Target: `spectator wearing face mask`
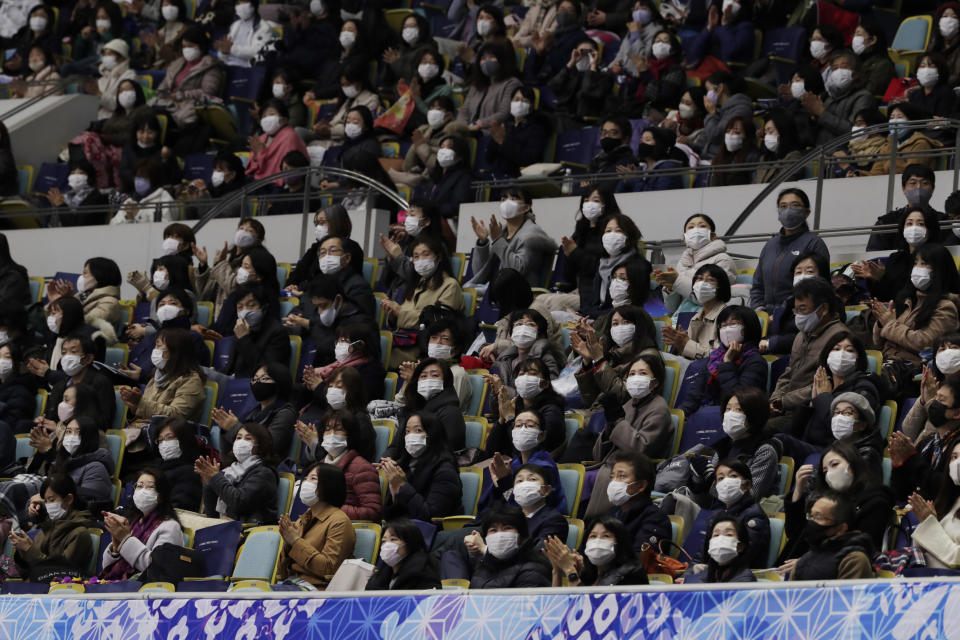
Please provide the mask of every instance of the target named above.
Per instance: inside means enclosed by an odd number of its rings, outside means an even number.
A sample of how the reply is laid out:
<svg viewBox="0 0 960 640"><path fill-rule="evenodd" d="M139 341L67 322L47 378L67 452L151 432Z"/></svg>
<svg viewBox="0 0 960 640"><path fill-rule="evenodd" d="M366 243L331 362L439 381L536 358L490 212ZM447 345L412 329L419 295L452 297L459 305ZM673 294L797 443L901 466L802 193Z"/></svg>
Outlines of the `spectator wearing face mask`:
<svg viewBox="0 0 960 640"><path fill-rule="evenodd" d="M656 4L645 0L638 0L632 4L630 20L627 24L627 35L621 40L617 54L609 68L610 73L617 75L624 74L637 78L646 69L638 68L637 63L648 63L656 35L663 30L664 24Z"/></svg>
<svg viewBox="0 0 960 640"><path fill-rule="evenodd" d="M494 122L505 122L509 116L511 99L522 85L521 81L516 77L516 61L512 51L499 43L485 43L477 51L476 58L478 62L474 65L470 75L468 92L458 114L458 120L468 125L470 131L488 133L489 126Z"/></svg>
<svg viewBox="0 0 960 640"><path fill-rule="evenodd" d="M609 117L603 121L600 131L600 144L601 150L591 159L588 171L592 173L612 173L636 165L637 161L630 144L632 128L628 119L619 117ZM620 180L604 180L596 182L593 186L614 190L619 186ZM581 183L581 187L587 187L587 183Z"/></svg>
<svg viewBox="0 0 960 640"><path fill-rule="evenodd" d="M154 333L161 322L157 314L160 296L169 291L178 291L188 296L190 311L186 320L196 320L196 297L190 275L190 262L181 255L164 255L154 261L150 277L140 272L128 273L128 282L138 287L142 300L150 301L150 314L147 322L130 324L126 331L127 336L135 340L140 340L147 334ZM170 320L177 315L168 309L169 316L165 320Z"/></svg>
<svg viewBox="0 0 960 640"><path fill-rule="evenodd" d="M61 297L48 304L46 308L46 320L47 332L44 332L45 352L41 357L38 349L33 350L34 357L29 357L26 364L29 371L41 381L54 385L62 375L58 368L61 358L65 355L64 346L67 338L71 336L87 338L93 343L92 352L97 360L103 361L106 345L106 336L96 328L84 323L83 304L75 297ZM22 325L26 331L26 321Z"/></svg>
<svg viewBox="0 0 960 640"><path fill-rule="evenodd" d="M214 43L219 58L228 66L250 67L255 63L262 61L265 50L276 37L274 30L278 25L268 20L261 20L258 11L259 0L242 0L234 5L236 19L230 26L228 34Z"/></svg>
<svg viewBox="0 0 960 640"><path fill-rule="evenodd" d="M765 388L767 379L767 364L758 348L761 334L760 322L755 312L747 306L731 305L723 308L716 318L716 345L706 358L705 364L698 365L693 371L688 368L684 382L689 388L685 399L680 408L688 418L705 406L715 406L736 388L745 387Z"/></svg>
<svg viewBox="0 0 960 640"><path fill-rule="evenodd" d="M67 179L68 189L63 193L56 187L52 187L48 193L44 194L50 204L56 211L54 220L58 226L80 226L104 223L104 217L103 213L83 212L77 209L88 207L105 207L108 203L108 197L100 192L96 187L96 172L92 165L84 158L71 163Z"/></svg>
<svg viewBox="0 0 960 640"><path fill-rule="evenodd" d="M402 80L409 85L417 76L417 67L416 60L419 56L420 51L426 49L437 51L437 44L431 34L430 24L425 17L417 13L412 13L405 17L402 23L399 41L397 41L383 51L382 60L385 64L383 82L384 86L394 86L398 80Z"/></svg>
<svg viewBox="0 0 960 640"><path fill-rule="evenodd" d="M920 108L913 103L902 103L888 109L890 129L889 146L896 145L898 154L902 152L907 154L906 158L899 155L896 164L896 173L903 173L909 164L917 164L931 169L936 169L937 159L933 157L910 157L910 154L927 154L932 151L942 148L942 143L926 134L923 129L916 128L912 129L907 128L903 125L909 121L922 119ZM890 170L889 147L881 152L881 157L874 163L869 173L871 175L888 175Z"/></svg>
<svg viewBox="0 0 960 640"><path fill-rule="evenodd" d="M258 180L280 172L283 158L291 151L298 151L306 156L308 151L294 129L289 123L289 113L282 101L272 98L262 104L259 124L263 134L248 137L250 156L245 173L253 180Z"/></svg>
<svg viewBox="0 0 960 640"><path fill-rule="evenodd" d="M321 459L328 452L322 441L324 436L324 427L331 412L345 412L351 416L352 424L342 432L349 436L349 447L365 460L372 461L376 459L376 435L369 415L366 410L368 396L365 385L368 377L359 373L370 366L356 358L354 365L342 366L335 369L319 384L312 386L318 379L315 375L305 387L312 391L308 404L301 409L299 417L294 426L302 441L301 462Z"/></svg>
<svg viewBox="0 0 960 640"><path fill-rule="evenodd" d="M354 261L356 254L352 249L351 242L342 237L329 235L323 238L317 251L319 269L321 273L334 277L339 284L346 300L356 306L360 312L370 318L374 318L376 306L369 281L363 277L360 267Z"/></svg>
<svg viewBox="0 0 960 640"><path fill-rule="evenodd" d="M709 8L707 27L686 43L686 61L689 68L697 67L711 51L716 51L720 60L730 67L745 65L753 61L755 35L752 20L752 3L748 1L726 0L719 2L714 0Z"/></svg>
<svg viewBox="0 0 960 640"><path fill-rule="evenodd" d="M440 96L431 100L426 114L427 124L419 126L412 134L412 145L405 156L401 171L389 167L388 172L394 183L416 186L426 181L437 166L437 154L443 141L454 138L465 138L469 131L467 125L456 118L456 105L449 96Z"/></svg>
<svg viewBox="0 0 960 640"><path fill-rule="evenodd" d="M430 357L447 363L453 375L453 384L460 402L461 409L466 413L473 395L472 387L466 371L460 364L460 359L466 340L469 336L464 335L463 319L455 317L447 317L434 321L420 333L421 353L426 353ZM403 363L400 368L404 370L408 368L412 371L413 363ZM408 377L401 374L405 384Z"/></svg>
<svg viewBox="0 0 960 640"><path fill-rule="evenodd" d="M420 128L427 119L431 106L434 100L440 97L452 97L452 88L444 76L446 69L446 59L436 51L435 46L423 46L417 48L413 53L411 65L411 77L419 86L419 91L414 92L414 99L416 106L416 111L412 116L406 127L405 131L410 132L415 128ZM446 110L455 115L455 107Z"/></svg>
<svg viewBox="0 0 960 640"><path fill-rule="evenodd" d="M511 346L501 350L491 369L497 372L499 379L493 383L490 391L498 395L500 383L514 391L515 373L519 364L529 358L540 358L546 364L552 380L557 377L563 365L562 351L557 352L547 337L547 324L543 315L532 309L515 310L509 317Z"/></svg>
<svg viewBox="0 0 960 640"><path fill-rule="evenodd" d="M923 210L929 209L937 219L943 219L943 214L932 208L929 203L934 191L936 180L934 171L923 164L911 163L906 166L901 176L901 187L907 202L907 206L889 212L878 217L873 226L897 224L908 213L916 208ZM872 251L895 250L900 248L900 236L895 233L888 232L884 233L875 232L870 235L865 251Z"/></svg>
<svg viewBox="0 0 960 640"><path fill-rule="evenodd" d="M549 79L549 86L556 95L556 109L573 122L582 122L584 117L597 118L604 116L606 102L613 89L613 78L610 74L602 72L600 68L600 58L598 45L590 38L585 36L572 48L568 62Z"/></svg>
<svg viewBox="0 0 960 640"><path fill-rule="evenodd" d="M677 134L676 144L691 147L697 140L703 131L704 119L707 114L704 105L705 90L701 87L689 87L682 89L678 100L665 107L670 107L665 118L658 126L671 129Z"/></svg>
<svg viewBox="0 0 960 640"><path fill-rule="evenodd" d="M142 36L143 45L141 65L156 68L164 67L178 57L180 40L188 29L190 19L186 5L183 0L163 0L159 9L160 15L160 23L155 34L146 34Z"/></svg>
<svg viewBox="0 0 960 640"><path fill-rule="evenodd" d="M271 463L273 447L269 430L258 422L241 425L232 441L227 440L221 463L209 457L200 456L194 466L204 484L204 514L208 517L217 517L244 522L271 523L277 521L276 502L278 475Z"/></svg>
<svg viewBox="0 0 960 640"><path fill-rule="evenodd" d="M38 3L30 7L26 22L9 39L5 39L5 48L15 50L14 54L3 61L4 74L16 75L28 67L29 53L31 48L36 45L46 48L56 54L60 54L60 42L56 32L56 15L51 7ZM7 26L5 30L11 28Z"/></svg>
<svg viewBox="0 0 960 640"><path fill-rule="evenodd" d="M947 451L948 458L940 484L932 502L916 492L910 495L909 503L919 524L912 533L912 542L923 551L927 567L934 569L956 569L960 562L958 558L958 535L955 524L960 476L960 468L958 447L960 443L954 442ZM955 571L948 571L946 575L955 575Z"/></svg>
<svg viewBox="0 0 960 640"><path fill-rule="evenodd" d="M173 508L195 511L199 510L202 494L202 483L200 477L194 470L194 464L201 452L200 446L192 424L181 418L175 417L167 417L159 423L153 431L150 441L152 445L152 453L160 470L169 481L171 486L169 501Z"/></svg>
<svg viewBox="0 0 960 640"><path fill-rule="evenodd" d="M941 54L946 60L949 72L948 85L952 87L960 83L960 41L960 2L949 1L938 5L933 17L934 24L927 52Z"/></svg>
<svg viewBox="0 0 960 640"><path fill-rule="evenodd" d="M750 557L766 553L766 543L758 549L751 537L752 531L745 527L740 519L721 513L709 522L700 555L705 564L694 564L681 578L682 584L756 582L757 580L751 570Z"/></svg>
<svg viewBox="0 0 960 640"><path fill-rule="evenodd" d="M487 439L487 453L491 454L498 451L528 453L535 449L549 452L552 458L559 458L565 441L565 429L562 397L550 386L550 373L546 364L539 358L528 358L517 366L514 377L515 397L511 397L505 386L500 386L497 398L499 419ZM518 427L511 417L532 411L537 417L535 428L536 434L517 431ZM513 436L512 444L507 441L508 434Z"/></svg>
<svg viewBox="0 0 960 640"><path fill-rule="evenodd" d="M724 133L723 144L713 160L712 165L715 169L711 172L710 181L710 186L727 186L741 184L748 184L752 181L753 171L749 169L741 170L723 170L724 165L735 165L756 163L760 161L760 154L757 149L757 140L756 129L752 118L739 116L731 119L728 123Z"/></svg>
<svg viewBox="0 0 960 640"><path fill-rule="evenodd" d="M844 37L833 24L821 24L815 26L811 34L809 46L802 58L809 59L810 66L819 71L824 84L828 83L829 78L833 71L831 64L833 56L838 52L844 49Z"/></svg>
<svg viewBox="0 0 960 640"><path fill-rule="evenodd" d="M521 510L505 506L490 510L485 514L482 527L483 537L476 530L465 541L475 554L475 565L470 583L470 589L545 587L551 584L551 569L549 563L537 548L539 542L530 536L527 519Z"/></svg>
<svg viewBox="0 0 960 640"><path fill-rule="evenodd" d="M162 330L157 336L151 355L154 372L143 391L126 386L120 389L120 396L132 414L131 421L148 421L155 415L178 417L193 421L200 421L204 395L204 381L190 335L185 329L172 328Z"/></svg>
<svg viewBox="0 0 960 640"><path fill-rule="evenodd" d="M388 517L403 512L412 518L429 521L435 517L444 517L455 514L460 508L461 483L451 451L458 449L457 444L446 441L445 431L449 430L449 424L441 422L443 418L432 413L429 407L411 408L411 412L401 422L404 426L401 439L398 433L399 446L393 446L375 467L385 477L388 487L383 511ZM459 441L462 446L462 434Z"/></svg>
<svg viewBox="0 0 960 640"><path fill-rule="evenodd" d="M463 448L466 428L453 381L452 371L445 361L428 357L420 359L406 378L410 380L398 393L397 400L403 403L404 407L401 411L401 419L416 411L424 411L436 416L443 428L445 446L451 451L458 451ZM385 455L389 457L397 458L402 444L395 440Z"/></svg>
<svg viewBox="0 0 960 640"><path fill-rule="evenodd" d="M814 233L810 231L806 221L810 213L810 201L805 192L794 187L779 192L777 200L778 212L778 220L781 226L779 234L768 240L761 251L757 267L754 274L750 292L750 306L758 310L771 309L788 296L793 286L793 271L790 267L792 262L788 262L784 257L814 251L825 256L829 261L829 252L824 242Z"/></svg>
<svg viewBox="0 0 960 640"><path fill-rule="evenodd" d="M630 535L634 557L642 557L646 545L656 548L660 541L671 537L671 526L667 515L654 504L651 497L656 475L656 468L650 458L641 453L620 452L615 456L610 482L607 488L607 498L613 506L604 515L622 522Z"/></svg>
<svg viewBox="0 0 960 640"><path fill-rule="evenodd" d="M752 182L757 184L775 181L780 173L786 171L787 167L802 158L802 151L793 119L784 113L776 112L767 115L764 121L764 128L757 134L760 138L760 161L771 164L765 167L760 167L754 171ZM787 179L800 179L799 171Z"/></svg>
<svg viewBox="0 0 960 640"><path fill-rule="evenodd" d="M705 159L712 159L725 144L725 133L731 120L736 117L753 118L752 100L744 93L744 84L740 78L726 71L716 71L703 81L707 92L703 99L703 107L706 113L703 123L703 132L689 145Z"/></svg>
<svg viewBox="0 0 960 640"><path fill-rule="evenodd" d="M308 119L308 113L302 97L297 91L298 78L294 71L279 67L273 74L269 85L263 87L263 92L276 99L283 101L287 107L289 115L289 124L299 131L304 129L307 125Z"/></svg>
<svg viewBox="0 0 960 640"><path fill-rule="evenodd" d="M262 366L275 361L289 367L290 347L288 334L276 317L268 313L270 298L262 287L254 285L242 285L235 293L238 319L234 331L234 340L228 361L223 371L227 375L249 378Z"/></svg>
<svg viewBox="0 0 960 640"><path fill-rule="evenodd" d="M238 430L248 423L262 424L270 432L274 455L279 458L287 456L292 441L297 413L290 401L292 386L288 366L277 362L270 362L258 368L250 382L251 393L257 404L245 415L239 418L232 413L218 407L213 410L212 417L225 436L232 441Z"/></svg>
<svg viewBox="0 0 960 640"><path fill-rule="evenodd" d="M520 177L521 168L541 161L551 127L548 119L534 108L535 96L531 88L522 86L514 94L510 105L511 117L504 123L493 123L490 127L491 141L487 148L487 161L491 167L491 173L495 176Z"/></svg>
<svg viewBox="0 0 960 640"><path fill-rule="evenodd" d="M642 564L636 557L633 551L631 538L623 523L614 518L598 518L587 526L587 536L579 550L573 552L560 538L555 536L547 539L544 545L544 552L553 567L552 586L590 586L643 585L648 584L648 576Z"/></svg>
<svg viewBox="0 0 960 640"><path fill-rule="evenodd" d="M118 189L127 194L136 194L135 175L138 162L150 160L160 164L160 174L156 186L176 184L180 182L181 170L177 159L169 147L165 146L163 140L163 128L150 107L135 108L132 114L132 126L128 125L132 133L122 151L119 164L120 183ZM127 81L121 84L121 95L127 96L129 91ZM109 178L114 179L113 170L111 166Z"/></svg>
<svg viewBox="0 0 960 640"><path fill-rule="evenodd" d="M326 365L335 361L336 334L339 328L346 323L364 320L365 316L361 314L358 308L344 296L342 288L334 276L318 274L306 287L301 304L294 308L282 321L289 332L308 337L316 348L315 362Z"/></svg>
<svg viewBox="0 0 960 640"><path fill-rule="evenodd" d="M830 63L831 72L826 81L826 87L829 97L825 100L809 92L805 93L801 99L801 103L809 115L816 120L819 128L815 143L817 146L825 144L835 137L849 132L853 124L855 114L865 109L876 108L876 98L863 86L863 80L860 74L860 61L856 55L847 51L840 51L833 56Z"/></svg>
<svg viewBox="0 0 960 640"><path fill-rule="evenodd" d="M144 159L138 161L134 166L134 193L129 196L111 220L111 225L135 223L162 222L171 222L174 218L174 208L176 201L164 186L162 165L154 159Z"/></svg>
<svg viewBox="0 0 960 640"><path fill-rule="evenodd" d="M0 459L0 468L6 469L8 465L14 462L15 443L9 438L15 433L28 433L32 426L35 410L36 383L29 374L22 372L21 367L23 363L22 353L15 343L0 344L0 403L0 441L5 443L3 453Z"/></svg>
<svg viewBox="0 0 960 640"><path fill-rule="evenodd" d="M840 160L837 164L834 175L838 177L855 177L869 174L877 158L869 156L881 156L885 153L889 153L889 130L877 131L867 134L862 130L888 121L877 109L867 109L856 114L851 132L855 134L848 143L846 149L835 151L833 155Z"/></svg>
<svg viewBox="0 0 960 640"><path fill-rule="evenodd" d="M99 69L100 78L96 82L96 86L91 85L87 87L88 93L99 96L99 104L98 119L107 119L112 115L117 103L117 94L120 83L124 80L136 80L136 74L129 64L129 46L123 39L113 39L104 46Z"/></svg>
<svg viewBox="0 0 960 640"><path fill-rule="evenodd" d="M683 241L685 248L678 261L676 268L669 267L665 270L657 269L653 271L653 277L664 290L668 307L675 309L681 305L684 299L702 306L707 302L706 298L717 299L721 280L717 273L712 274L714 291L706 290L702 296L695 294L694 287L703 266L710 264L716 265L726 277L727 284L736 280L737 270L734 262L727 252L726 243L716 237L716 225L712 218L703 213L696 213L687 218L684 224ZM726 302L720 294L720 302Z"/></svg>
<svg viewBox="0 0 960 640"><path fill-rule="evenodd" d="M253 247L262 247L265 239L265 228L261 222L253 218L241 218L237 226L237 230L231 242L224 241L223 248L218 250L215 256L214 266L210 267L208 261L208 253L206 247L193 249L198 260L197 277L197 290L201 300L215 300L215 313L218 314L224 302L238 285L237 274L245 256Z"/></svg>
<svg viewBox="0 0 960 640"><path fill-rule="evenodd" d="M131 348L127 366L118 366L118 370L125 375L139 381L146 381L154 375L153 353L158 333L163 330L176 328L189 331L196 360L201 366L209 366L211 354L199 332L191 330L191 314L195 314L195 301L188 292L179 288L171 288L156 297L157 318L153 323L149 324L149 331L143 331L143 337Z"/></svg>
<svg viewBox="0 0 960 640"><path fill-rule="evenodd" d="M378 568L370 578L366 586L366 590L378 591L416 589L439 589L441 585L440 574L435 560L427 548L422 533L417 524L406 518L397 518L385 523L383 536L380 546Z"/></svg>
<svg viewBox="0 0 960 640"><path fill-rule="evenodd" d="M29 50L27 64L22 72L22 79L26 86L15 83L12 87L15 96L28 99L38 97L42 95L63 95L63 90L56 88L56 84L60 79L52 54L41 45L32 45Z"/></svg>
<svg viewBox="0 0 960 640"><path fill-rule="evenodd" d="M934 354L933 364L926 367L920 385L920 395L903 420L901 430L910 439L917 441L933 433L936 429L928 416L927 408L936 397L939 384L946 380L960 380L960 333L947 333L937 338L933 346Z"/></svg>
<svg viewBox="0 0 960 640"><path fill-rule="evenodd" d="M413 250L420 238L430 237L443 243L446 249L452 252L455 248L455 239L441 216L439 206L430 198L415 198L408 206L405 217L402 224L391 225L389 238L382 235L380 241L387 257L386 267L379 278L379 286L385 288L388 293L388 297L392 297L403 286L414 278L416 274L412 258Z"/></svg>
<svg viewBox="0 0 960 640"><path fill-rule="evenodd" d="M344 65L340 74L334 80L339 83L340 89L337 95L326 98L337 98L339 107L330 119L319 119L311 126L309 139L311 147L318 145L324 148L341 145L347 140L346 129L348 122L348 115L359 107L364 107L371 113L375 113L380 109L379 98L375 91L369 87L367 62L351 62ZM304 94L303 103L311 109L315 100L324 99L318 92L309 91ZM357 121L355 116L352 120L354 125L363 123ZM351 126L351 132L356 131Z"/></svg>
<svg viewBox="0 0 960 640"><path fill-rule="evenodd" d="M665 376L663 363L659 356L641 355L631 363L623 382L630 399L621 405L619 398L612 396L603 402L607 426L597 439L593 449L593 459L602 462L586 512L588 517L604 513L613 505L618 505L613 494L618 485L614 483L614 468L621 454L643 454L648 457L665 458L670 448L673 429L669 409L661 393Z"/></svg>
<svg viewBox="0 0 960 640"><path fill-rule="evenodd" d="M818 131L816 121L812 119L801 101L806 93L812 93L822 99L826 99L826 91L823 79L819 72L810 65L802 64L796 67L790 82L779 85L780 106L793 122L796 129L800 147L805 149L814 145ZM879 113L875 108L871 110Z"/></svg>
<svg viewBox="0 0 960 640"><path fill-rule="evenodd" d="M859 56L861 61L861 74L864 79L866 90L875 96L883 96L891 80L897 76L896 69L887 52L887 37L883 29L874 17L867 15L863 15L855 31L851 45L853 52Z"/></svg>

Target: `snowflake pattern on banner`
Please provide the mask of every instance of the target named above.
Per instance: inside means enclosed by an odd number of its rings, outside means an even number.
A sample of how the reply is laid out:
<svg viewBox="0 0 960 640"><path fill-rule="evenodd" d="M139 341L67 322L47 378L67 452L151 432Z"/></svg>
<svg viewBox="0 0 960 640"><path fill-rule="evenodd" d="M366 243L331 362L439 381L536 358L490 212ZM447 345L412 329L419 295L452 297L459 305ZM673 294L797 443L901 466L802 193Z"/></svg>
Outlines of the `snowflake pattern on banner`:
<svg viewBox="0 0 960 640"><path fill-rule="evenodd" d="M774 588L719 591L655 591L583 594L532 592L528 595L446 591L428 595L314 599L254 600L202 599L97 600L11 596L0 597L0 640L211 640L298 639L311 640L514 640L608 640L687 639L692 640L811 639L844 640L856 638L960 638L960 631L948 612L960 610L960 583L897 581L855 585L839 584L808 589L785 584Z"/></svg>

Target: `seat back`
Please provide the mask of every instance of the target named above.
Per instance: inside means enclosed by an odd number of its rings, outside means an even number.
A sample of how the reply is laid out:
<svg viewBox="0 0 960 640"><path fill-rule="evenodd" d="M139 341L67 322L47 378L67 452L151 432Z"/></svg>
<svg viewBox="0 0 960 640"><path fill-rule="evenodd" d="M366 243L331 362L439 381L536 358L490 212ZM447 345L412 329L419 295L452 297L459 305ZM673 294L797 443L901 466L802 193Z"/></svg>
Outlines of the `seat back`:
<svg viewBox="0 0 960 640"><path fill-rule="evenodd" d="M212 367L219 371L225 369L229 361L233 346L234 339L233 336L227 336L216 341L215 346Z"/></svg>
<svg viewBox="0 0 960 640"><path fill-rule="evenodd" d="M679 385L680 373L680 366L676 361L664 361L665 369L665 375L663 388L661 394L669 407L673 407Z"/></svg>
<svg viewBox="0 0 960 640"><path fill-rule="evenodd" d="M583 428L582 415L578 421L578 419L568 414L564 417L565 429L565 441L568 446L573 437L576 433L578 429Z"/></svg>
<svg viewBox="0 0 960 640"><path fill-rule="evenodd" d="M380 350L381 360L384 366L388 366L392 347L392 333L388 331L380 331Z"/></svg>
<svg viewBox="0 0 960 640"><path fill-rule="evenodd" d="M213 303L208 301L197 301L197 320L199 324L205 327L209 327L213 318ZM216 354L216 349L214 351Z"/></svg>
<svg viewBox="0 0 960 640"><path fill-rule="evenodd" d="M889 439L894 429L895 423L895 418L897 415L897 402L888 399L880 409L877 418L877 427L885 441Z"/></svg>
<svg viewBox="0 0 960 640"><path fill-rule="evenodd" d="M120 365L125 366L128 364L129 352L128 346L119 344L106 348L104 359L105 363L111 366L115 366Z"/></svg>
<svg viewBox="0 0 960 640"><path fill-rule="evenodd" d="M232 573L242 530L242 523L235 521L227 521L220 524L202 528L194 531L193 548L201 554L205 563L207 577L226 577Z"/></svg>
<svg viewBox="0 0 960 640"><path fill-rule="evenodd" d="M566 541L567 546L573 550L578 550L583 539L585 526L583 520L569 517L567 517L568 529Z"/></svg>
<svg viewBox="0 0 960 640"><path fill-rule="evenodd" d="M282 541L277 526L260 526L250 530L244 543L240 548L231 577L231 581L255 579L265 580L272 584L274 581L282 547Z"/></svg>
<svg viewBox="0 0 960 640"><path fill-rule="evenodd" d="M930 15L918 15L906 18L900 24L890 48L900 51L925 51L929 43L932 21Z"/></svg>
<svg viewBox="0 0 960 640"><path fill-rule="evenodd" d="M212 418L212 411L216 404L219 388L216 382L208 381L204 383L204 400L201 417L202 424L210 426Z"/></svg>
<svg viewBox="0 0 960 640"><path fill-rule="evenodd" d="M109 430L106 434L107 441L110 454L115 466L112 478L118 478L124 455L126 438L125 433L121 431Z"/></svg>
<svg viewBox="0 0 960 640"><path fill-rule="evenodd" d="M127 407L120 394L119 390L115 389L115 409L113 421L111 428L114 429L119 429L123 427L126 419Z"/></svg>
<svg viewBox="0 0 960 640"><path fill-rule="evenodd" d="M482 481L482 472L474 468L461 467L459 472L462 487L461 492L463 514L468 515L476 515L478 502L480 497Z"/></svg>
<svg viewBox="0 0 960 640"><path fill-rule="evenodd" d="M35 398L35 409L34 416L40 416L45 413L48 396L48 391L41 389L37 391Z"/></svg>
<svg viewBox="0 0 960 640"><path fill-rule="evenodd" d="M708 445L723 435L722 424L722 412L720 406L704 406L686 419L678 451L683 453L698 444Z"/></svg>
<svg viewBox="0 0 960 640"><path fill-rule="evenodd" d="M379 267L379 262L374 258L364 258L362 265L362 274L365 280L370 284L371 288L376 287L376 280Z"/></svg>
<svg viewBox="0 0 960 640"><path fill-rule="evenodd" d="M396 394L396 390L398 386L399 378L397 373L391 372L386 374L384 381L384 391L383 400L393 400Z"/></svg>
<svg viewBox="0 0 960 640"><path fill-rule="evenodd" d="M35 449L29 444L29 434L18 434L16 437L16 450L15 455L17 460L28 458L35 453Z"/></svg>
<svg viewBox="0 0 960 640"><path fill-rule="evenodd" d="M669 456L672 457L678 454L684 428L685 418L684 413L678 409L671 409L671 416L674 432L673 442L671 448Z"/></svg>
<svg viewBox="0 0 960 640"><path fill-rule="evenodd" d="M292 380L297 380L298 368L302 346L302 340L300 336L289 336L290 355L288 364Z"/></svg>
<svg viewBox="0 0 960 640"><path fill-rule="evenodd" d="M785 543L785 513L778 513L769 518L770 528L770 541L768 551L767 562L766 567L774 567L781 549Z"/></svg>
<svg viewBox="0 0 960 640"><path fill-rule="evenodd" d="M465 443L465 448L483 448L487 435L488 425L487 420L481 417L464 416L464 421L466 426Z"/></svg>
<svg viewBox="0 0 960 640"><path fill-rule="evenodd" d="M782 456L779 462L779 473L780 473L778 489L780 495L786 494L792 487L795 465L795 459L789 456Z"/></svg>
<svg viewBox="0 0 960 640"><path fill-rule="evenodd" d="M355 543L353 557L363 560L371 564L375 564L378 557L382 530L381 525L373 522L353 522L352 524L356 538Z"/></svg>
<svg viewBox="0 0 960 640"><path fill-rule="evenodd" d="M471 399L468 408L467 415L479 415L484 404L488 388L486 380L475 370L471 370L468 374L468 378L470 382L472 391Z"/></svg>
<svg viewBox="0 0 960 640"><path fill-rule="evenodd" d="M376 436L374 463L379 461L382 457L387 448L393 439L395 430L393 423L388 421L376 421L373 426Z"/></svg>
<svg viewBox="0 0 960 640"><path fill-rule="evenodd" d="M296 480L293 474L289 473L279 473L277 489L277 511L278 515L289 514L293 499L294 487Z"/></svg>
<svg viewBox="0 0 960 640"><path fill-rule="evenodd" d="M97 571L97 564L101 557L100 553L102 530L98 528L90 528L88 530L91 540L92 548L94 552L91 557L87 568L89 574L95 574Z"/></svg>
<svg viewBox="0 0 960 640"><path fill-rule="evenodd" d="M573 518L577 518L582 493L584 480L586 472L584 465L577 463L565 463L558 465L558 473L561 485L564 491L566 501L564 513Z"/></svg>
<svg viewBox="0 0 960 640"><path fill-rule="evenodd" d="M257 403L250 390L250 383L249 379L243 378L235 378L226 382L219 390L217 401L217 406L229 411L233 411L234 415L241 416L249 412Z"/></svg>

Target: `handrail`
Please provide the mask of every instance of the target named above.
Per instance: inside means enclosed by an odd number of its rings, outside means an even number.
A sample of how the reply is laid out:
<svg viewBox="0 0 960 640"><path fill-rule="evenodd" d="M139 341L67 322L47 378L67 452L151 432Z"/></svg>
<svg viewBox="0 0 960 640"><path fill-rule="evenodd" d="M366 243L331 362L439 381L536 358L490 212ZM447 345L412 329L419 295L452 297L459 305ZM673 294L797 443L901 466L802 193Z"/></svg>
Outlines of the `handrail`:
<svg viewBox="0 0 960 640"><path fill-rule="evenodd" d="M862 137L891 130L888 122L866 127L858 132L849 131L814 149L797 161L787 170L781 172L763 188L730 225L725 235L733 235L760 204L794 173L805 165L815 160L820 159L814 208L814 220L813 229L819 229L822 200L823 182L825 175L824 167L827 154L839 149L856 137ZM956 128L956 138L954 148L953 191L957 191L960 175L960 119L950 118L932 118L898 123L897 127L909 130L926 128L931 125L936 125L942 128ZM896 173L896 159L898 155L898 144L892 144L889 155L889 176L887 190L887 211L892 210L893 191Z"/></svg>

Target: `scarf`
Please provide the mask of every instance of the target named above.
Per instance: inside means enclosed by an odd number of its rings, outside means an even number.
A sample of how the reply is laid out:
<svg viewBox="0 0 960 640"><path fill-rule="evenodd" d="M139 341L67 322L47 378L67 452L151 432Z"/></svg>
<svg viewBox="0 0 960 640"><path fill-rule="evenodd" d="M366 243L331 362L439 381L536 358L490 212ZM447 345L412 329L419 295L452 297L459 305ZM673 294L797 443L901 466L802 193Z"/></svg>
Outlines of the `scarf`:
<svg viewBox="0 0 960 640"><path fill-rule="evenodd" d="M162 522L156 509L145 517L138 518L133 524L131 528L131 535L143 543L146 544L153 532ZM106 580L126 580L136 572L136 569L128 563L122 556L119 560L108 567L101 572L100 578Z"/></svg>
<svg viewBox="0 0 960 640"><path fill-rule="evenodd" d="M708 386L712 386L718 384L718 372L719 366L723 363L727 347L718 341L718 347L712 350L710 354L707 366L709 373ZM745 342L738 358L734 362L739 368L745 359L759 352L756 344Z"/></svg>
<svg viewBox="0 0 960 640"><path fill-rule="evenodd" d="M71 189L64 194L64 199L69 208L74 209L78 208L94 189L88 185L77 189Z"/></svg>
<svg viewBox="0 0 960 640"><path fill-rule="evenodd" d="M262 463L260 456L252 455L244 462L236 462L221 471L231 484L235 486L239 484L243 477L254 467ZM218 497L216 505L217 512L222 516L226 517L228 509L227 505L222 499Z"/></svg>
<svg viewBox="0 0 960 640"><path fill-rule="evenodd" d="M370 357L353 355L343 362L342 363L335 360L333 363L322 367L317 371L325 381L337 368L359 365L373 360Z"/></svg>
<svg viewBox="0 0 960 640"><path fill-rule="evenodd" d="M622 252L616 256L602 257L599 262L599 266L598 271L601 279L600 294L600 301L602 305L607 299L609 295L609 284L612 272L621 264L637 256L636 248L630 248L629 251Z"/></svg>
<svg viewBox="0 0 960 640"><path fill-rule="evenodd" d="M155 368L154 379L155 386L159 389L164 389L166 385L169 381L168 376L165 372L158 368Z"/></svg>

